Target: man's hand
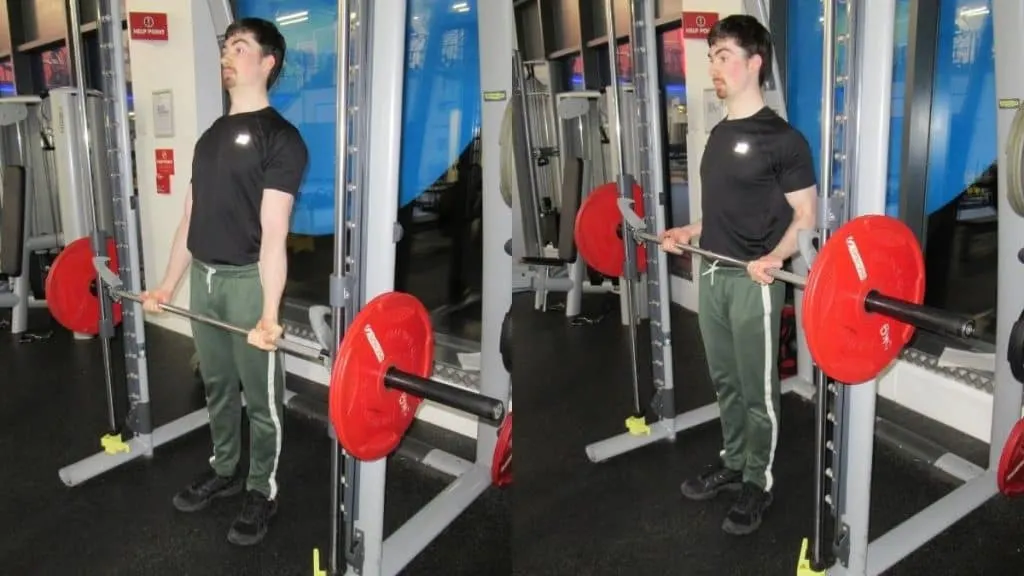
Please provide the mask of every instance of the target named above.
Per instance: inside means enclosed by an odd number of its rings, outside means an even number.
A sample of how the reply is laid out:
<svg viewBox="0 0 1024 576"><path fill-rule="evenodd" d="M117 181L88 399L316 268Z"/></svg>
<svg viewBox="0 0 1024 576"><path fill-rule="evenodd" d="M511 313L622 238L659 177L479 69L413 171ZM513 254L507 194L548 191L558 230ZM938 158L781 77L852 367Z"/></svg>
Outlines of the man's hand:
<svg viewBox="0 0 1024 576"><path fill-rule="evenodd" d="M782 259L776 256L769 254L749 263L747 267L748 273L753 281L759 284L771 284L776 279L767 272L771 270L781 270L784 264Z"/></svg>
<svg viewBox="0 0 1024 576"><path fill-rule="evenodd" d="M662 250L666 252L678 255L684 253L675 245L680 244L689 244L694 236L698 235L698 229L695 225L691 224L685 226L668 229L663 232L659 235Z"/></svg>
<svg viewBox="0 0 1024 576"><path fill-rule="evenodd" d="M140 294L144 311L148 313L156 314L163 313L159 305L169 303L172 297L172 291L161 287L151 291L145 291Z"/></svg>
<svg viewBox="0 0 1024 576"><path fill-rule="evenodd" d="M266 317L261 319L253 329L248 333L247 340L250 345L265 351L274 351L277 347L277 342L283 333L283 327L279 325L276 319Z"/></svg>

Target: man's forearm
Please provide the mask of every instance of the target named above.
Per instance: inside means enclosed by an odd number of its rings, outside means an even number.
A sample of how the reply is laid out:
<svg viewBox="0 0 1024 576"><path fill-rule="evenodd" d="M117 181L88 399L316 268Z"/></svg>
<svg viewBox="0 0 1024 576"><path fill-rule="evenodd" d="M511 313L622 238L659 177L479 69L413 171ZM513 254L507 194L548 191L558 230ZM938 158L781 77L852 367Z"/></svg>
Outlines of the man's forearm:
<svg viewBox="0 0 1024 576"><path fill-rule="evenodd" d="M799 214L795 215L793 220L780 241L770 255L777 257L783 261L787 260L797 253L799 249L799 245L798 241L799 235L802 230L813 230L815 223L814 212L807 214Z"/></svg>
<svg viewBox="0 0 1024 576"><path fill-rule="evenodd" d="M260 252L260 272L263 289L263 318L277 321L287 277L287 258L286 243L282 241L262 245Z"/></svg>
<svg viewBox="0 0 1024 576"><path fill-rule="evenodd" d="M172 245L171 254L167 266L163 282L161 288L174 294L181 280L191 261L192 257L187 247L187 239L189 231L190 222L188 218L183 218L176 231Z"/></svg>

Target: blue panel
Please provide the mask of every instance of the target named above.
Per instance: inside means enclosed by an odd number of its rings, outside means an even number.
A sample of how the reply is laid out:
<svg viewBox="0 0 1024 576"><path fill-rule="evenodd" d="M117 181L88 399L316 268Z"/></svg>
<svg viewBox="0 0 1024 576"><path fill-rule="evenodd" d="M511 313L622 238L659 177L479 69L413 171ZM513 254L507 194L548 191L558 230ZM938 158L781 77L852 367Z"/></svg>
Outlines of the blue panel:
<svg viewBox="0 0 1024 576"><path fill-rule="evenodd" d="M816 166L820 173L821 137L822 57L823 47L822 6L820 0L790 0L788 8L787 69L787 110L790 122L804 134L812 149ZM896 0L896 30L893 77L892 123L890 133L890 164L888 172L888 188L886 194L886 213L898 216L899 202L900 150L901 145L905 71L905 57L907 42L909 0ZM836 105L838 110L842 109L844 95L842 89L836 89ZM836 27L841 34L846 28L846 22L841 19ZM841 167L837 166L834 175L835 179L842 176ZM840 50L840 60L846 55Z"/></svg>
<svg viewBox="0 0 1024 576"><path fill-rule="evenodd" d="M993 37L989 0L942 0L934 85L934 98L932 111L926 213L932 214L952 201L996 160L997 156Z"/></svg>
<svg viewBox="0 0 1024 576"><path fill-rule="evenodd" d="M405 206L443 175L479 131L481 108L476 0L410 0L408 12L400 192L400 204ZM333 0L305 0L298 6L278 0L237 0L240 17L259 17L277 22L288 45L283 75L271 92L271 104L300 129L310 152L310 165L295 208L291 232L312 235L331 235L334 230L334 212L336 152L336 44L337 2Z"/></svg>
<svg viewBox="0 0 1024 576"><path fill-rule="evenodd" d="M479 131L481 110L480 68L476 0L410 0L407 15L408 33L404 93L400 194L400 206L405 206L421 195L454 164Z"/></svg>
<svg viewBox="0 0 1024 576"><path fill-rule="evenodd" d="M790 122L808 139L814 159L816 170L820 172L820 151L821 147L820 126L822 87L822 26L821 22L822 8L820 0L790 0L787 12L788 17L787 28L789 32L787 39L787 111Z"/></svg>
<svg viewBox="0 0 1024 576"><path fill-rule="evenodd" d="M285 64L280 78L271 91L271 104L299 129L309 150L309 167L293 213L292 233L312 235L332 235L334 231L334 214L336 147L335 133L336 95L336 42L337 2L333 0L304 0L299 7L280 8L283 3L277 0L238 0L237 7L240 17L258 17L277 22L287 44Z"/></svg>
<svg viewBox="0 0 1024 576"><path fill-rule="evenodd" d="M887 178L886 205L886 214L892 216L900 216L900 181L902 169L902 141L904 133L907 57L909 38L909 0L897 0L894 33L894 45L891 98L889 150Z"/></svg>

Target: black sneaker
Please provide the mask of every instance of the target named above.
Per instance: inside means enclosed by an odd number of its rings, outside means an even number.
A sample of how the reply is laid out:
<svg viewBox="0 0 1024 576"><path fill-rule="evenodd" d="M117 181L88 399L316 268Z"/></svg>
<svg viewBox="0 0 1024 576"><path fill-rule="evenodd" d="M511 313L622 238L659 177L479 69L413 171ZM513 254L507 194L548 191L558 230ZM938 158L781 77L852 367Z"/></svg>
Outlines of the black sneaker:
<svg viewBox="0 0 1024 576"><path fill-rule="evenodd" d="M722 528L726 533L739 536L751 534L757 530L761 524L763 515L772 503L772 494L751 483L744 483L737 501L729 511L723 523Z"/></svg>
<svg viewBox="0 0 1024 576"><path fill-rule="evenodd" d="M702 501L712 499L723 491L738 491L742 485L742 472L729 469L721 465L710 467L699 475L684 482L681 486L681 491L684 496L692 500Z"/></svg>
<svg viewBox="0 0 1024 576"><path fill-rule="evenodd" d="M277 500L270 500L258 492L250 490L247 495L241 512L232 525L228 534L228 541L239 546L249 546L259 543L265 535L268 529L270 521L277 511Z"/></svg>
<svg viewBox="0 0 1024 576"><path fill-rule="evenodd" d="M195 512L204 509L215 499L233 496L241 492L244 486L244 479L237 476L225 477L220 476L211 470L196 480L188 487L174 496L173 504L176 509L182 512Z"/></svg>

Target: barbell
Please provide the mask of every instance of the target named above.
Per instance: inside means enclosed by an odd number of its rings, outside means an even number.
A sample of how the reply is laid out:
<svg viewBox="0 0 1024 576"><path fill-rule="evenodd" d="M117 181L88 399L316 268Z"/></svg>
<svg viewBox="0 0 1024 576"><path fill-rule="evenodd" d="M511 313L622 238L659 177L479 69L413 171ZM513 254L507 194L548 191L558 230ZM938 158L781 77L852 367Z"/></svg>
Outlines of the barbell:
<svg viewBox="0 0 1024 576"><path fill-rule="evenodd" d="M806 277L783 270L768 271L776 279L803 288L802 323L809 351L814 361L825 374L843 384L859 384L874 378L899 356L917 328L961 338L973 338L975 327L973 319L923 305L925 281L923 255L914 233L898 219L880 215L868 215L855 218L843 225L821 248ZM575 236L580 254L588 265L605 274L621 273L625 254L623 222L638 245L638 262L645 262L645 254L639 251L647 243L662 244L657 236L645 231L646 224L629 206L641 195L634 189L634 199L620 198L613 182L593 190L583 203L577 216ZM748 262L713 252L691 244L677 244L678 248L718 263L746 268Z"/></svg>
<svg viewBox="0 0 1024 576"><path fill-rule="evenodd" d="M488 422L503 423L506 408L502 401L430 379L434 366L434 335L428 311L418 299L407 293L391 292L374 297L356 316L341 341L332 367L329 388L329 418L345 451L361 460L375 460L386 456L395 449L411 425L420 402L429 400L476 416ZM74 332L92 334L99 333L99 291L104 286L115 304L114 323L121 321L120 300L141 301L141 296L123 289L121 279L115 274L117 259L112 240L108 245L109 258L94 256L88 237L67 244L53 263L46 280L47 298L51 314L58 323ZM245 337L249 330L172 305L160 304L161 310ZM280 337L276 345L284 352L309 359L327 366L331 363L327 351ZM500 445L494 456L494 473L508 474L511 445ZM511 428L508 420L503 428Z"/></svg>

